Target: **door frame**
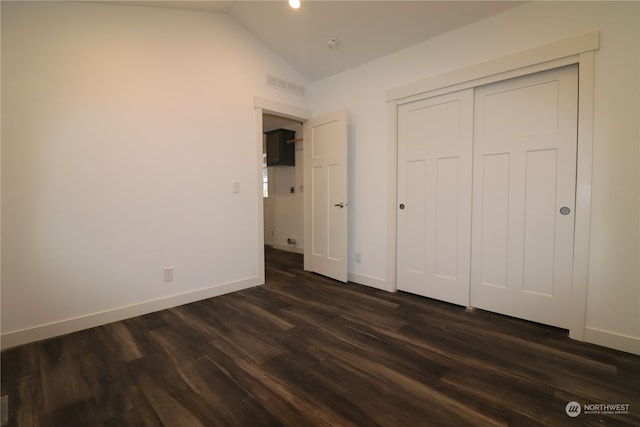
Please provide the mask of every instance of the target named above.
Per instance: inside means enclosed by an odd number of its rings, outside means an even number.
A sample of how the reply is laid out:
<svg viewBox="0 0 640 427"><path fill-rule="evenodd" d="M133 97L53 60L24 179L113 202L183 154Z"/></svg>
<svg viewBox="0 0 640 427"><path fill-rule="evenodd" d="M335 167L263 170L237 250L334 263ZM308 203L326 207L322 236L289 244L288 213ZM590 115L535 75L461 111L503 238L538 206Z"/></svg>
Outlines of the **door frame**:
<svg viewBox="0 0 640 427"><path fill-rule="evenodd" d="M264 285L265 281L264 235L264 211L262 185L262 163L263 141L263 113L272 114L292 119L304 123L312 117L312 112L304 108L261 97L255 96L254 101L256 136L256 182L258 199L257 200L257 217L258 245L257 268L259 283Z"/></svg>
<svg viewBox="0 0 640 427"><path fill-rule="evenodd" d="M594 54L599 48L600 32L593 32L506 56L392 89L387 92L388 109L390 124L389 163L390 177L388 223L390 248L388 266L392 288L396 290L397 232L397 152L398 148L397 127L397 109L399 105L468 88L472 88L513 78L574 64L578 64L578 136L574 248L569 334L571 338L584 341L585 331L590 233L592 165L593 155L594 68Z"/></svg>

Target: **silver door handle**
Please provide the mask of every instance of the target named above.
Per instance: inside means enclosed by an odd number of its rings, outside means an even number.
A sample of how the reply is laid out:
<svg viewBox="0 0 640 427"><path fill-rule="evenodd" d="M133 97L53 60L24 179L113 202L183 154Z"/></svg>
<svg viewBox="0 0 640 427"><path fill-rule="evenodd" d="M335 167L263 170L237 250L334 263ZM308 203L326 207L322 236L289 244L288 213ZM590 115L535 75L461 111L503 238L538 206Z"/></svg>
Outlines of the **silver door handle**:
<svg viewBox="0 0 640 427"><path fill-rule="evenodd" d="M335 207L345 208L343 207L345 206L343 202L341 202L337 204L334 204Z"/></svg>

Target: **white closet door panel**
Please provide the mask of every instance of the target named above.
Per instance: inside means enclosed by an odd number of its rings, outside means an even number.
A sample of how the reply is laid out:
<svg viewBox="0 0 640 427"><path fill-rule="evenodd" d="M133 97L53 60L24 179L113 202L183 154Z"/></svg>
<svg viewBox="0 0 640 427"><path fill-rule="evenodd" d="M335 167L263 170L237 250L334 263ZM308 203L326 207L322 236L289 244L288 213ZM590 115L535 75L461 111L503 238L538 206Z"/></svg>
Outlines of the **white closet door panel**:
<svg viewBox="0 0 640 427"><path fill-rule="evenodd" d="M397 289L467 306L469 301L471 199L471 185L473 90L468 90L401 105L398 109L398 250Z"/></svg>
<svg viewBox="0 0 640 427"><path fill-rule="evenodd" d="M568 67L477 88L475 92L473 230L471 289L471 304L476 307L556 326L568 327L571 289L571 274L573 258L573 240L577 135L577 67ZM569 214L561 214L561 207L569 208Z"/></svg>
<svg viewBox="0 0 640 427"><path fill-rule="evenodd" d="M558 110L558 81L549 81L516 88L511 88L485 95L483 101L484 107L483 135L484 139L497 142L501 140L507 141L522 137L539 135L545 133L553 133L557 131L559 117Z"/></svg>
<svg viewBox="0 0 640 427"><path fill-rule="evenodd" d="M460 215L458 199L459 191L459 157L454 157L436 159L436 183L435 198L436 202L435 211L436 217L433 222L435 226L433 232L436 238L434 247L435 251L435 262L434 271L435 275L443 279L456 280L458 273L457 265L458 259L458 219Z"/></svg>
<svg viewBox="0 0 640 427"><path fill-rule="evenodd" d="M505 288L508 282L507 265L509 244L508 240L509 208L509 193L510 157L507 152L482 156L483 179L480 188L475 190L481 192L483 203L481 207L480 225L481 229L480 251L478 255L480 264L480 282L484 285Z"/></svg>
<svg viewBox="0 0 640 427"><path fill-rule="evenodd" d="M426 271L426 225L425 217L426 215L426 200L425 196L426 178L426 162L423 160L407 161L406 179L406 205L411 206L411 209L406 211L404 227L407 232L404 233L403 258L403 264L408 274L424 275Z"/></svg>
<svg viewBox="0 0 640 427"><path fill-rule="evenodd" d="M555 252L555 227L556 205L555 195L557 183L557 148L547 150L531 151L526 153L525 205L524 244L523 291L553 297L553 275Z"/></svg>

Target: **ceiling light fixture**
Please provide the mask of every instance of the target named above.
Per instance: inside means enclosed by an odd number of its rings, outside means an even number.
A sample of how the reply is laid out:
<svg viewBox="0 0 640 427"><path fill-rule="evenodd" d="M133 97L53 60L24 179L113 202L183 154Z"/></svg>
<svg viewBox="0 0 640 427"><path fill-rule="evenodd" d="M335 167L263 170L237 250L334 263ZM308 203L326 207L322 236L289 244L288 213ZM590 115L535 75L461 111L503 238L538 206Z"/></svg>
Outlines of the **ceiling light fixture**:
<svg viewBox="0 0 640 427"><path fill-rule="evenodd" d="M301 4L301 1L299 0L288 0L289 6L294 9L296 9L300 8Z"/></svg>

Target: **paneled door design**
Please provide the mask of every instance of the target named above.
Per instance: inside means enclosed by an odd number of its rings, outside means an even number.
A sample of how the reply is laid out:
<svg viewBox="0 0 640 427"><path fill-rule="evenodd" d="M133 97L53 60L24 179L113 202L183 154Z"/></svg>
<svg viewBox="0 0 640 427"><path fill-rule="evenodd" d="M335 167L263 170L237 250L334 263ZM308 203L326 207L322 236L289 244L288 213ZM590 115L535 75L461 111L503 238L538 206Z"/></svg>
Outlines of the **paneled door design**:
<svg viewBox="0 0 640 427"><path fill-rule="evenodd" d="M573 248L577 136L577 67L568 67L497 83L475 89L473 221L472 230L471 306L529 320L565 328L569 326Z"/></svg>
<svg viewBox="0 0 640 427"><path fill-rule="evenodd" d="M343 282L347 282L347 249L348 245L347 236L348 205L347 168L347 124L346 109L309 120L304 127L304 172L305 234L304 269L315 272Z"/></svg>
<svg viewBox="0 0 640 427"><path fill-rule="evenodd" d="M576 176L578 76L576 66L534 74L471 89L402 104L397 107L398 142L397 289L453 303L480 308L529 320L565 328L569 325L573 254Z"/></svg>
<svg viewBox="0 0 640 427"><path fill-rule="evenodd" d="M397 289L433 298L467 306L469 301L471 201L472 187L473 89L431 98L398 106L398 186L397 245Z"/></svg>

